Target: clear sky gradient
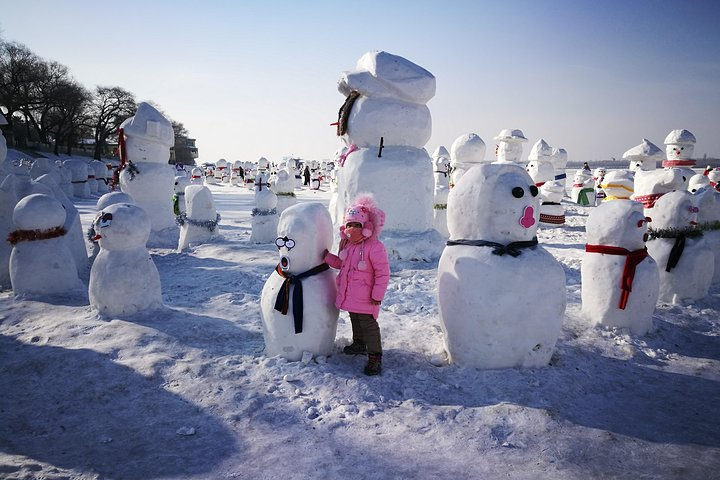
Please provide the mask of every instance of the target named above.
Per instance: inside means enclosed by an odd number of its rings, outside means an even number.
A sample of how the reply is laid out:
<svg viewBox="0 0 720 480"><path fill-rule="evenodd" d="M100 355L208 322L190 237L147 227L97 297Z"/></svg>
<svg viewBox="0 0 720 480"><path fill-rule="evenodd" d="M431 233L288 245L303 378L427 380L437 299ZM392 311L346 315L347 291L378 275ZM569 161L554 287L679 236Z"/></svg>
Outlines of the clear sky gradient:
<svg viewBox="0 0 720 480"><path fill-rule="evenodd" d="M523 159L534 142L543 137L551 146L566 148L571 161L620 158L623 152L647 138L664 150L663 141L671 129L686 128L698 137L694 155L720 157L720 0L601 0L459 1L449 0L277 1L93 0L0 0L0 36L23 43L38 55L67 65L76 79L90 89L97 85L122 87L134 93L138 100L153 100L173 119L184 123L200 149L199 161L279 159L290 154L308 159L329 159L341 144L331 126L344 99L335 88L341 71L353 69L358 58L369 50L383 50L405 57L432 72L437 78L437 94L428 104L433 117L433 135L426 147L431 154L439 144L449 148L456 137L474 131L487 143L487 157L494 154L495 137L502 128L521 128L528 138Z"/></svg>

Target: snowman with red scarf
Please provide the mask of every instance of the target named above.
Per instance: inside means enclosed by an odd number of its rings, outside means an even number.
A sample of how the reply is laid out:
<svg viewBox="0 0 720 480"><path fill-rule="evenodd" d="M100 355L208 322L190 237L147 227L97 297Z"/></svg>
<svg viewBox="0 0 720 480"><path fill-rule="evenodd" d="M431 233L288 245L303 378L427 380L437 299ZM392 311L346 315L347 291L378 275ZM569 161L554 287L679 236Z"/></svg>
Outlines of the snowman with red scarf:
<svg viewBox="0 0 720 480"><path fill-rule="evenodd" d="M629 328L636 335L645 335L652 328L652 317L659 294L659 275L656 261L649 256L645 244L647 225L642 204L629 200L620 199L602 203L589 214L586 226L587 237L586 252L582 258L581 273L582 297L582 313L590 323L609 327Z"/></svg>

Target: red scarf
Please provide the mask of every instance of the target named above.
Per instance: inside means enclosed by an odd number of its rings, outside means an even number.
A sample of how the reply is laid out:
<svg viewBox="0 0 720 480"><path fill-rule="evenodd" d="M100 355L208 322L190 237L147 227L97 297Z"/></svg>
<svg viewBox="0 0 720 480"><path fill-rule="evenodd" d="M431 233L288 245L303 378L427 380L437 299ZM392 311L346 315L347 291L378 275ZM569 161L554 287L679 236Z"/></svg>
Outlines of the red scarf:
<svg viewBox="0 0 720 480"><path fill-rule="evenodd" d="M644 208L653 208L655 203L664 193L652 193L654 194L640 195L635 195L632 199L635 201L643 203Z"/></svg>
<svg viewBox="0 0 720 480"><path fill-rule="evenodd" d="M596 245L586 244L585 252L592 253L598 253L616 255L625 255L626 257L623 272L620 283L621 293L619 304L619 308L625 310L629 295L632 290L633 281L637 265L648 256L647 247L634 251L630 251L621 247L602 245Z"/></svg>
<svg viewBox="0 0 720 480"><path fill-rule="evenodd" d="M690 167L695 166L696 163L695 160L667 160L667 159L662 161L662 167L675 167L686 166Z"/></svg>
<svg viewBox="0 0 720 480"><path fill-rule="evenodd" d="M23 241L35 241L56 238L65 235L66 231L61 225L47 230L16 230L9 233L7 241L13 245Z"/></svg>

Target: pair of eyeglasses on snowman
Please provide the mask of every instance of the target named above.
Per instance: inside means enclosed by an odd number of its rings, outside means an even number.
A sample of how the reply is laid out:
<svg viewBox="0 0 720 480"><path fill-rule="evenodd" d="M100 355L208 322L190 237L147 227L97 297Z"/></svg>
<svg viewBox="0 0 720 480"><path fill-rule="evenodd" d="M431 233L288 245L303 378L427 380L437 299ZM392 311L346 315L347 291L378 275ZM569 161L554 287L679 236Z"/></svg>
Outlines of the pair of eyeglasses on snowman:
<svg viewBox="0 0 720 480"><path fill-rule="evenodd" d="M102 213L99 217L97 221L97 225L100 227L107 227L111 224L112 220L113 217L111 213Z"/></svg>
<svg viewBox="0 0 720 480"><path fill-rule="evenodd" d="M295 245L295 241L291 239L286 236L282 237L277 237L275 241L275 246L279 249L284 246L285 247L289 250L292 249Z"/></svg>

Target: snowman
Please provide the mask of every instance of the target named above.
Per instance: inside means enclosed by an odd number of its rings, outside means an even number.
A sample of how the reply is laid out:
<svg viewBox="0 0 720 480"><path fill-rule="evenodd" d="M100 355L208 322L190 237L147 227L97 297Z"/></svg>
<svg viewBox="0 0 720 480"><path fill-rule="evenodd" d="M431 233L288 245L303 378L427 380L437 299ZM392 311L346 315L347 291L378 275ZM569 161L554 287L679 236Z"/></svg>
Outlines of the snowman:
<svg viewBox="0 0 720 480"><path fill-rule="evenodd" d="M456 184L463 175L472 167L485 161L486 144L476 133L469 133L460 136L455 140L451 146L450 154L451 160L450 166L452 171L450 181L451 186Z"/></svg>
<svg viewBox="0 0 720 480"><path fill-rule="evenodd" d="M595 206L596 200L595 181L591 173L583 169L578 169L574 176L571 191L571 200L576 203L583 206Z"/></svg>
<svg viewBox="0 0 720 480"><path fill-rule="evenodd" d="M18 198L15 187L16 176L11 174L4 177L0 185L0 239L7 239L8 235L14 228L12 218L15 205L17 204ZM3 240L0 244L0 289L11 289L11 284L9 270L9 262L12 249L12 245ZM0 151L0 157L4 152ZM2 142L0 142L0 147L2 146Z"/></svg>
<svg viewBox="0 0 720 480"><path fill-rule="evenodd" d="M316 169L311 172L310 181L310 189L313 190L318 190L320 189L321 181L320 174L319 170Z"/></svg>
<svg viewBox="0 0 720 480"><path fill-rule="evenodd" d="M231 185L236 186L241 186L243 179L243 167L242 169L243 161L237 160L233 162L230 180Z"/></svg>
<svg viewBox="0 0 720 480"><path fill-rule="evenodd" d="M698 208L694 205L692 195L684 190L677 190L665 194L656 201L652 214L652 226L649 232L650 239L647 243L648 251L657 263L660 276L660 287L659 302L675 304L700 299L707 295L711 284L714 272L714 255L702 235L702 231L696 227Z"/></svg>
<svg viewBox="0 0 720 480"><path fill-rule="evenodd" d="M174 193L175 168L168 164L170 154L170 147L174 145L174 133L171 123L159 112L149 104L142 101L133 117L126 119L120 126L120 142L121 162L119 179L122 191L130 195L139 207L145 211L151 223L151 231L147 246L166 247L176 246L179 232L176 222L171 199Z"/></svg>
<svg viewBox="0 0 720 480"><path fill-rule="evenodd" d="M708 186L700 189L695 192L699 199L698 204L699 210L697 219L699 228L703 229L705 239L710 249L714 254L714 271L712 283L715 284L720 283L720 192Z"/></svg>
<svg viewBox="0 0 720 480"><path fill-rule="evenodd" d="M59 172L60 176L59 185L64 194L68 197L74 197L74 187L72 183L72 172L67 168L63 168L63 161L59 161L55 164L59 163Z"/></svg>
<svg viewBox="0 0 720 480"><path fill-rule="evenodd" d="M666 158L662 163L663 167L677 168L681 171L687 182L695 173L692 167L694 167L696 162L692 158L696 142L696 138L692 133L685 129L678 129L670 132L665 139L664 142L666 149Z"/></svg>
<svg viewBox="0 0 720 480"><path fill-rule="evenodd" d="M336 289L335 276L324 261L324 255L331 247L333 240L333 229L329 213L323 204L312 202L307 202L288 207L280 217L275 243L279 253L279 263L264 285L261 295L261 307L266 356L280 356L291 361L302 360L305 351L314 356L326 356L332 354L339 312L335 305Z"/></svg>
<svg viewBox="0 0 720 480"><path fill-rule="evenodd" d="M228 161L222 158L217 161L215 165L214 174L215 182L220 184L229 182L230 173L228 169Z"/></svg>
<svg viewBox="0 0 720 480"><path fill-rule="evenodd" d="M66 232L63 226L66 219L66 211L62 204L52 196L41 194L32 194L23 198L15 205L13 213L13 222L15 229L8 236L8 240L13 246L9 261L9 272L14 295L49 295L65 293L82 287L73 257L63 236Z"/></svg>
<svg viewBox="0 0 720 480"><path fill-rule="evenodd" d="M73 196L76 198L89 198L91 195L90 185L88 184L89 170L88 164L83 160L77 159L68 159L63 162L63 168L67 168L71 174L71 182L73 186Z"/></svg>
<svg viewBox="0 0 720 480"><path fill-rule="evenodd" d="M634 191L634 178L632 172L628 170L612 170L604 175L603 180L600 187L605 194L605 198L604 201L616 200L620 199L629 200Z"/></svg>
<svg viewBox="0 0 720 480"><path fill-rule="evenodd" d="M582 313L591 324L613 327L628 328L635 335L644 335L652 328L652 317L659 293L659 275L656 261L649 256L645 244L647 222L640 203L625 199L604 202L591 212L586 223L587 241L581 267L582 303Z"/></svg>
<svg viewBox="0 0 720 480"><path fill-rule="evenodd" d="M560 203L565 192L565 181L555 181L555 168L553 162L553 150L544 139L540 139L533 146L528 156L529 161L526 167L526 170L539 189L541 202L540 209L540 224L547 226L555 226L565 224L565 218L564 209Z"/></svg>
<svg viewBox="0 0 720 480"><path fill-rule="evenodd" d="M449 184L449 155L444 147L440 146L436 151L433 156L435 185L433 214L434 228L445 238L449 238L449 233L447 227L447 200L450 189Z"/></svg>
<svg viewBox="0 0 720 480"><path fill-rule="evenodd" d="M685 190L686 180L681 170L674 168L663 168L665 169L647 170L639 170L635 172L634 181L634 192L631 196L631 199L643 203L645 210L645 216L652 216L652 210L655 203L661 196L674 190Z"/></svg>
<svg viewBox="0 0 720 480"><path fill-rule="evenodd" d="M61 180L60 169L57 165L46 158L41 157L34 160L31 165L29 172L32 179L36 179L41 176L45 174L50 174L55 181L59 184Z"/></svg>
<svg viewBox="0 0 720 480"><path fill-rule="evenodd" d="M204 181L204 185L217 185L218 181L215 174L216 167L213 163L205 168Z"/></svg>
<svg viewBox="0 0 720 480"><path fill-rule="evenodd" d="M604 180L604 176L606 175L606 169L603 167L599 167L594 170L592 174L595 181L596 189L596 204L598 204L605 200L606 194L601 187Z"/></svg>
<svg viewBox="0 0 720 480"><path fill-rule="evenodd" d="M277 197L268 186L264 173L258 173L253 183L255 192L255 203L256 205L251 214L251 234L250 241L254 243L271 243L275 238L278 223L277 206L278 201Z"/></svg>
<svg viewBox="0 0 720 480"><path fill-rule="evenodd" d="M255 166L252 162L245 162L244 171L245 172L244 179L244 187L249 190L254 188L255 177L256 173Z"/></svg>
<svg viewBox="0 0 720 480"><path fill-rule="evenodd" d="M201 169L196 167L191 170L190 183L192 185L203 185L203 174Z"/></svg>
<svg viewBox="0 0 720 480"><path fill-rule="evenodd" d="M177 220L180 227L180 236L177 251L180 252L191 245L195 245L207 242L218 235L218 225L220 217L216 210L213 200L212 194L208 187L201 185L191 185L185 188L185 193L184 197L185 205L185 211L178 216Z"/></svg>
<svg viewBox="0 0 720 480"><path fill-rule="evenodd" d="M513 163L518 164L520 163L523 151L523 143L527 142L527 138L523 134L522 130L518 129L503 129L494 139L498 141L495 152L496 163Z"/></svg>
<svg viewBox="0 0 720 480"><path fill-rule="evenodd" d="M643 138L642 143L624 152L623 158L629 161L629 170L635 172L638 170L655 170L657 167L657 162L663 159L663 151L651 142Z"/></svg>
<svg viewBox="0 0 720 480"><path fill-rule="evenodd" d="M162 307L161 287L159 273L145 246L151 231L151 223L149 217L140 206L124 203L110 205L99 212L95 222L96 239L99 243L100 251L93 264L90 272L89 293L90 304L100 315L111 317L131 315L142 312L155 310Z"/></svg>
<svg viewBox="0 0 720 480"><path fill-rule="evenodd" d="M277 171L275 183L271 186L273 191L277 197L277 204L276 208L278 215L281 215L284 210L298 202L294 192L295 186L295 179L294 177L287 168L284 168Z"/></svg>
<svg viewBox="0 0 720 480"><path fill-rule="evenodd" d="M186 211L185 192L185 188L190 184L190 180L185 176L176 176L174 186L174 193L172 198L173 206L173 212L176 216L181 214Z"/></svg>
<svg viewBox="0 0 720 480"><path fill-rule="evenodd" d="M562 185L563 197L567 195L566 188L565 190L567 175L565 170L568 162L568 156L567 151L563 148L553 148L550 160L553 165L554 171L554 176L555 188L558 189Z"/></svg>
<svg viewBox="0 0 720 480"><path fill-rule="evenodd" d="M356 196L362 192L372 193L378 204L385 210L387 217L383 238L389 254L396 258L427 260L439 256L442 240L433 227L433 168L428 154L424 148L431 134L432 126L430 111L426 104L435 94L435 77L428 71L404 58L380 50L367 53L360 58L354 71L344 73L339 80L338 89L347 98L339 113L337 132L351 151L347 156L338 179L338 211L344 212ZM413 181L402 181L409 178Z"/></svg>
<svg viewBox="0 0 720 480"><path fill-rule="evenodd" d="M536 233L539 216L539 192L532 179L520 166L505 164L482 164L469 170L450 192L448 200L448 227L451 235L438 265L438 304L445 345L451 361L463 366L485 369L521 367L540 367L548 364L561 329L566 303L564 270L558 261L537 243Z"/></svg>
<svg viewBox="0 0 720 480"><path fill-rule="evenodd" d="M95 193L101 195L106 194L109 190L108 186L107 171L108 173L107 165L103 162L99 160L92 160L90 163L90 167L94 173L96 182L96 189Z"/></svg>

